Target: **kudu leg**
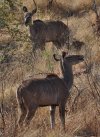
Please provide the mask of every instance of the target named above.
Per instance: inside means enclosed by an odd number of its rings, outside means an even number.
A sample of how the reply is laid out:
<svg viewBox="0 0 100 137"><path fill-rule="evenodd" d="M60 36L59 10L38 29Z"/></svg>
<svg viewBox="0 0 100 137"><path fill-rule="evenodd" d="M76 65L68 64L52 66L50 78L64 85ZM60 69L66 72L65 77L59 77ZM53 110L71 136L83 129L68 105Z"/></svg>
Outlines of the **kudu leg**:
<svg viewBox="0 0 100 137"><path fill-rule="evenodd" d="M65 131L65 105L60 105L59 108L59 113L62 125L62 126Z"/></svg>
<svg viewBox="0 0 100 137"><path fill-rule="evenodd" d="M33 106L29 108L28 112L25 119L25 125L29 125L31 120L32 120L33 117L36 111L37 107L38 106L34 106L33 104Z"/></svg>
<svg viewBox="0 0 100 137"><path fill-rule="evenodd" d="M44 51L45 49L45 42L41 42L39 43L33 43L32 52L34 60L35 58L36 60L39 53L41 56L41 51Z"/></svg>
<svg viewBox="0 0 100 137"><path fill-rule="evenodd" d="M56 106L50 106L50 116L51 128L53 129L55 125L55 112Z"/></svg>
<svg viewBox="0 0 100 137"><path fill-rule="evenodd" d="M48 8L49 10L52 6L53 0L48 0L47 10Z"/></svg>
<svg viewBox="0 0 100 137"><path fill-rule="evenodd" d="M60 41L54 41L53 44L57 47L55 48L59 49L63 46L62 45Z"/></svg>
<svg viewBox="0 0 100 137"><path fill-rule="evenodd" d="M23 124L23 122L26 116L27 112L26 108L25 110L24 108L22 111L21 109L21 114L19 120L18 121L18 125L21 127Z"/></svg>

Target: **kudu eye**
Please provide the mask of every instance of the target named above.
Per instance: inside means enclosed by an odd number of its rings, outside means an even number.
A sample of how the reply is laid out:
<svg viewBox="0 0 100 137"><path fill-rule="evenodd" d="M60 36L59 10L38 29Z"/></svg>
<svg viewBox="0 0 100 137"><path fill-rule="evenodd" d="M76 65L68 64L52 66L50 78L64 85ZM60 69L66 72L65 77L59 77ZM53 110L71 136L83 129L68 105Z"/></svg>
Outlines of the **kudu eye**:
<svg viewBox="0 0 100 137"><path fill-rule="evenodd" d="M82 54L79 58L79 59L84 61L84 56Z"/></svg>

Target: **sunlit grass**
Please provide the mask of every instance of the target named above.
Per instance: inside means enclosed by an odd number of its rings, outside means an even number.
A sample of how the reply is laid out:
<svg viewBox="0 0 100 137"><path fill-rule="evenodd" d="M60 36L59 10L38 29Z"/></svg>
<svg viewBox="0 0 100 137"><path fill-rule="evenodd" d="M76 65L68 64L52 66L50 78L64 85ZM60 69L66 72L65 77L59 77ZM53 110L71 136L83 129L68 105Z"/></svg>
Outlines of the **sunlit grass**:
<svg viewBox="0 0 100 137"><path fill-rule="evenodd" d="M95 22L95 17L94 13L90 11L90 12L80 17L76 16L73 16L68 19L68 24L71 30L71 32L74 38L85 43L85 45L82 50L78 52L76 51L70 51L71 54L80 54L84 55L88 63L92 64L92 69L90 70L90 74L83 74L75 77L74 81L74 85L76 85L76 89L73 85L71 95L66 105L66 110L68 110L68 113L66 113L66 129L65 133L62 129L61 122L59 116L59 110L57 107L56 116L56 125L54 130L51 130L50 125L50 116L49 107L43 108L39 108L36 113L32 120L28 130L25 127L21 132L20 129L16 129L15 126L17 122L18 116L18 107L16 97L16 92L18 87L24 79L28 79L32 76L37 78L46 77L45 73L49 73L53 72L60 75L61 72L58 64L55 63L52 57L53 53L56 52L58 53L59 51L55 49L53 52L52 46L55 46L52 43L46 44L46 50L39 53L39 50L36 58L34 59L32 55L32 43L27 41L26 36L27 28L21 24L18 28L24 33L19 37L25 39L22 41L18 41L15 39L13 40L8 30L4 28L0 33L0 46L1 50L0 52L9 55L13 60L4 64L0 64L2 68L0 68L0 74L2 74L2 78L0 82L0 105L3 101L4 108L3 113L5 122L5 126L3 130L3 122L0 114L0 131L4 130L5 137L17 136L20 137L74 137L79 135L82 136L86 135L91 136L100 137L100 125L99 106L100 108L99 97L100 79L99 72L100 66L99 68L100 62L100 48L99 44L100 42L100 38L95 35L92 28L91 23L92 21ZM73 9L80 12L82 10L88 8L91 4L91 0L84 0L86 1L78 0L71 0L73 1L67 0L65 4L65 0L55 0L58 2L58 8L60 3L61 4L68 8L67 4ZM41 12L41 8L39 6L38 14L37 12L33 19L38 18L43 20L54 19L58 19L57 14L61 19L60 14L51 13L54 11L45 12L45 14ZM74 67L74 72L80 71L81 68L85 68L85 64L82 64ZM62 17L62 21L67 25L67 18ZM77 96L79 92L81 92L80 96L74 101L75 97ZM32 0L29 4L31 9L33 7ZM97 0L98 5L100 4L100 0ZM39 0L37 3L42 2L41 0ZM54 0L54 5L57 5ZM44 73L41 75L38 73ZM72 110L72 104L74 108ZM47 3L43 2L45 3L45 7ZM18 15L16 13L16 18ZM90 78L90 83L88 82ZM9 27L12 28L12 26ZM1 61L1 55L0 58ZM14 47L15 44L15 49Z"/></svg>

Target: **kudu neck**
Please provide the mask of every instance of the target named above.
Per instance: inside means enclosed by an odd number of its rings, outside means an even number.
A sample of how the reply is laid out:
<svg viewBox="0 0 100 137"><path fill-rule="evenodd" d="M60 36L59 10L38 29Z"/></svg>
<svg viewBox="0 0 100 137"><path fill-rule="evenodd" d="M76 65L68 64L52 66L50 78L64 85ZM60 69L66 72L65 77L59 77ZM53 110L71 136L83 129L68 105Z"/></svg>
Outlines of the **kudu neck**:
<svg viewBox="0 0 100 137"><path fill-rule="evenodd" d="M72 86L73 82L73 76L72 65L68 63L64 64L66 63L61 63L61 67L64 80L66 84L67 88L68 86L69 91Z"/></svg>
<svg viewBox="0 0 100 137"><path fill-rule="evenodd" d="M28 25L29 25L30 30L31 29L33 25L33 23L32 19L31 19Z"/></svg>

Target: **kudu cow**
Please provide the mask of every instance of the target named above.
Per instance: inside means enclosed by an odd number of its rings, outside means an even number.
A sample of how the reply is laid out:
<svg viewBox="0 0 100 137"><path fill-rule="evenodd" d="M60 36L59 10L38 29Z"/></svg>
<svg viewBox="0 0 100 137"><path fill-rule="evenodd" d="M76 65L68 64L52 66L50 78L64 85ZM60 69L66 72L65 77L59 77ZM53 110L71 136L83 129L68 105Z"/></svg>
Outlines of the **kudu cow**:
<svg viewBox="0 0 100 137"><path fill-rule="evenodd" d="M56 47L59 48L64 47L62 46L65 46L63 45L68 43L70 31L67 25L66 25L61 21L56 21L48 20L50 21L34 20L32 23L32 17L37 11L37 7L35 1L33 0L35 5L35 8L31 11L33 12L28 12L27 6L26 8L24 5L23 10L25 12L24 21L25 25L28 26L29 26L30 34L30 38L33 43L33 51L39 48L40 50L41 48L41 50L45 48L45 43L48 42L53 42Z"/></svg>
<svg viewBox="0 0 100 137"><path fill-rule="evenodd" d="M48 9L50 9L51 8L53 4L53 0L48 0L47 10Z"/></svg>
<svg viewBox="0 0 100 137"><path fill-rule="evenodd" d="M49 73L51 74L47 74L46 78L56 78L54 77L58 78L57 77L59 78L58 75L57 75L53 73Z"/></svg>
<svg viewBox="0 0 100 137"><path fill-rule="evenodd" d="M50 75L45 78L41 79L32 79L24 81L22 83L19 87L17 91L17 98L20 110L21 110L21 114L18 123L20 127L23 123L23 120L27 126L27 124L29 124L35 113L38 107L51 106L50 112L51 118L51 128L54 128L55 122L55 112L56 106L59 106L59 112L61 120L62 125L65 130L65 106L67 99L69 95L69 91L72 86L73 82L73 78L72 65L80 62L84 60L84 57L81 55L74 55L66 56L66 54L67 53L63 52L61 57L59 58L56 57L58 56L54 54L54 58L56 61L60 61L63 78L59 78L57 75L53 74L50 77Z"/></svg>

